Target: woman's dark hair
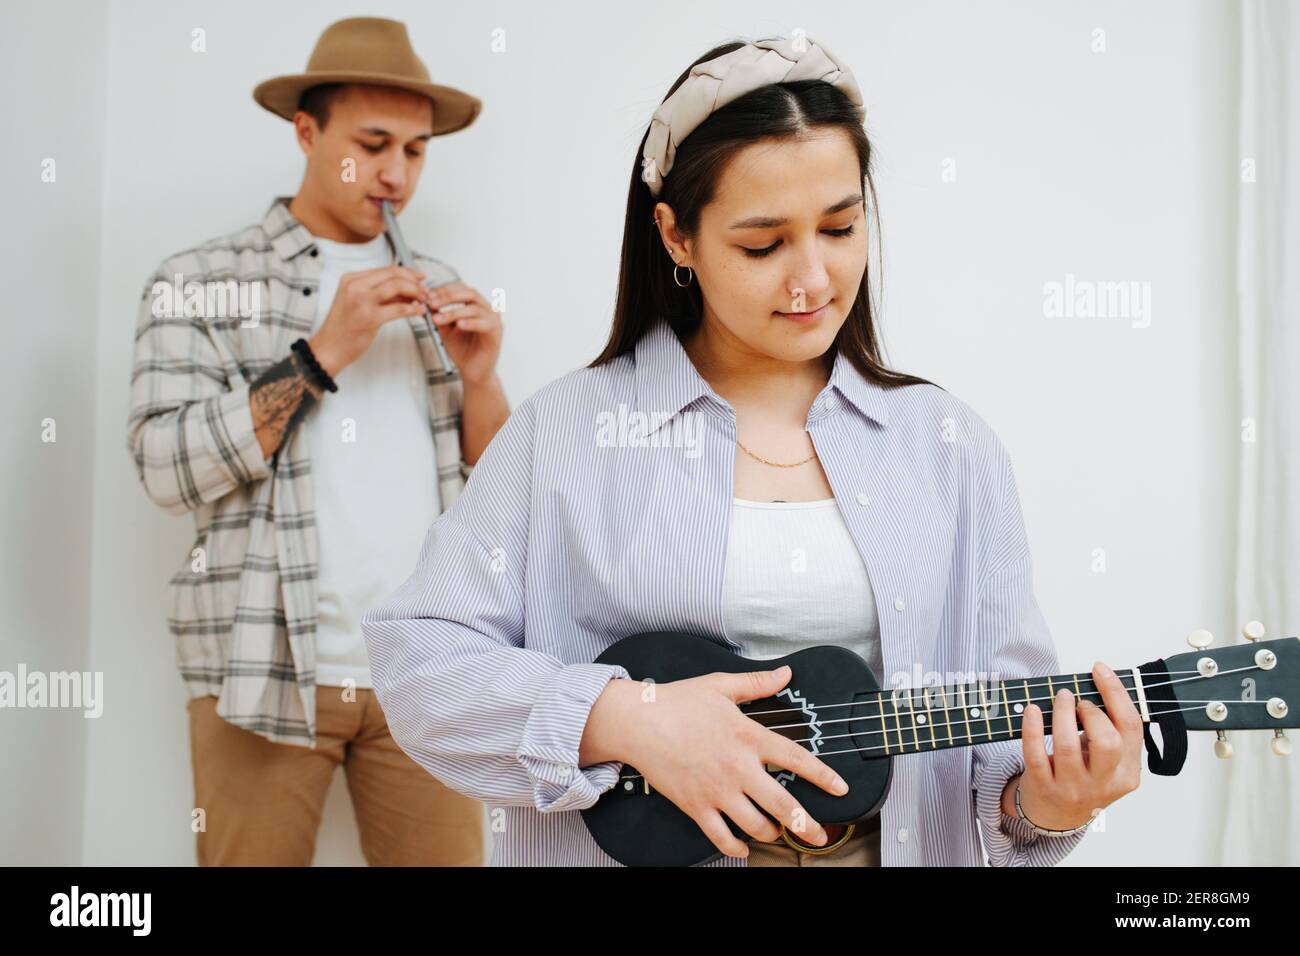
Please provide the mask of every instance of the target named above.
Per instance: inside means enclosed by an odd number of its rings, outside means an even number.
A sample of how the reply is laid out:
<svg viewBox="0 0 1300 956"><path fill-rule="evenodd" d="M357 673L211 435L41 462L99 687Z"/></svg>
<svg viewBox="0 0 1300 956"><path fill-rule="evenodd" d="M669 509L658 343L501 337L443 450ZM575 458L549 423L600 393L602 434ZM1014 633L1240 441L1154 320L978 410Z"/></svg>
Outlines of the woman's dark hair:
<svg viewBox="0 0 1300 956"><path fill-rule="evenodd" d="M653 221L653 208L660 200L673 208L677 229L685 236L695 235L703 208L713 199L721 172L738 150L762 140L795 138L815 128L842 128L853 144L874 210L877 201L870 171L872 149L852 103L840 89L818 79L761 86L713 112L677 146L670 175L663 177L660 196L652 196L642 177L643 136L634 161L628 197L616 303L610 337L603 351L588 367L603 365L631 350L661 315L682 340L695 332L703 318L703 304L698 282L682 288L673 279L673 262L664 252L658 229ZM833 344L832 351L843 349L860 374L884 387L931 383L918 377L887 369L881 359L870 296L870 273L866 269L853 305ZM672 85L665 100L689 77L691 68L746 45L735 40L718 46L699 57Z"/></svg>

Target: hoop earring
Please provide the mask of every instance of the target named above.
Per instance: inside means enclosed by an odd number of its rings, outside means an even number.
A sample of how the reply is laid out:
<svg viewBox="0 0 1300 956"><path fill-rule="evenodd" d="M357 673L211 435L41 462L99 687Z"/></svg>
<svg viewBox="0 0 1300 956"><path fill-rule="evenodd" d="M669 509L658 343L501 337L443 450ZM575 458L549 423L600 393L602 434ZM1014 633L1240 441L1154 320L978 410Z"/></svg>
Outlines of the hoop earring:
<svg viewBox="0 0 1300 956"><path fill-rule="evenodd" d="M688 266L686 267L688 272L688 280L684 283L678 279L678 269L683 267L675 264L673 272L674 282L680 287L684 288L689 286L693 280L693 270Z"/></svg>

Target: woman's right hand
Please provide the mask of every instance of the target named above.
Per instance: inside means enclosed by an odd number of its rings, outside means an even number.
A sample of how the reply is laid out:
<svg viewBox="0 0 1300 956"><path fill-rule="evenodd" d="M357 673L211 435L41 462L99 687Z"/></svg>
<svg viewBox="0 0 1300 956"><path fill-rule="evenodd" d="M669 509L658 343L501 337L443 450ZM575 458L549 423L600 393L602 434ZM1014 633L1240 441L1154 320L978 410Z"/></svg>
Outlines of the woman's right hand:
<svg viewBox="0 0 1300 956"><path fill-rule="evenodd" d="M612 680L591 710L583 739L582 764L616 758L634 766L649 783L693 819L724 855L746 858L748 845L735 837L722 817L723 813L754 838L768 843L779 838L780 828L754 805L761 807L806 842L823 846L828 840L824 830L765 768L769 764L793 772L834 795L843 795L848 789L837 773L802 746L744 715L736 704L773 696L789 682L789 666L777 670L734 673L717 672L659 685L626 680Z"/></svg>

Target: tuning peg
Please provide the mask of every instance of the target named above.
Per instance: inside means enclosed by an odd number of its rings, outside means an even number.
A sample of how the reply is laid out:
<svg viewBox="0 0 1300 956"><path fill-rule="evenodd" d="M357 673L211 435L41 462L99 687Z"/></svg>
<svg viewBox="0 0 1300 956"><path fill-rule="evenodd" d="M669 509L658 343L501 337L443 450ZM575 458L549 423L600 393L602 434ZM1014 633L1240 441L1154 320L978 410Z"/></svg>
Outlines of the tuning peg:
<svg viewBox="0 0 1300 956"><path fill-rule="evenodd" d="M1220 759L1230 759L1233 755L1233 749L1232 744L1228 741L1226 732L1222 730L1216 730L1215 753L1216 757Z"/></svg>
<svg viewBox="0 0 1300 956"><path fill-rule="evenodd" d="M1242 634L1249 642L1254 642L1263 638L1265 634L1265 628L1261 622L1252 620L1242 627Z"/></svg>
<svg viewBox="0 0 1300 956"><path fill-rule="evenodd" d="M1210 646L1213 642L1214 638L1210 631L1203 629L1197 629L1188 634L1186 639L1188 644L1194 648L1200 650Z"/></svg>
<svg viewBox="0 0 1300 956"><path fill-rule="evenodd" d="M1289 756L1293 750L1289 739L1282 728L1275 728L1275 735L1271 743L1272 750L1276 756Z"/></svg>

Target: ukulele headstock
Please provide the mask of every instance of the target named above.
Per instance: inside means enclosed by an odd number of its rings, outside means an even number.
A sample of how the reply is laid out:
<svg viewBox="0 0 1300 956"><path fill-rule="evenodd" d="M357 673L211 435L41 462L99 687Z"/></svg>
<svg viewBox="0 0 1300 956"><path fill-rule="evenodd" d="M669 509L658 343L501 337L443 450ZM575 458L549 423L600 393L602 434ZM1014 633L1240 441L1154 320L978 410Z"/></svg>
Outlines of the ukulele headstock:
<svg viewBox="0 0 1300 956"><path fill-rule="evenodd" d="M1233 754L1225 734L1230 730L1273 730L1272 750L1281 757L1292 751L1284 729L1300 727L1300 710L1290 710L1289 701L1300 700L1300 638L1292 637L1263 641L1264 627L1254 620L1241 629L1247 643L1212 649L1213 636L1206 630L1193 631L1186 640L1196 650L1164 659L1188 731L1215 731L1217 736L1216 754L1225 759Z"/></svg>

